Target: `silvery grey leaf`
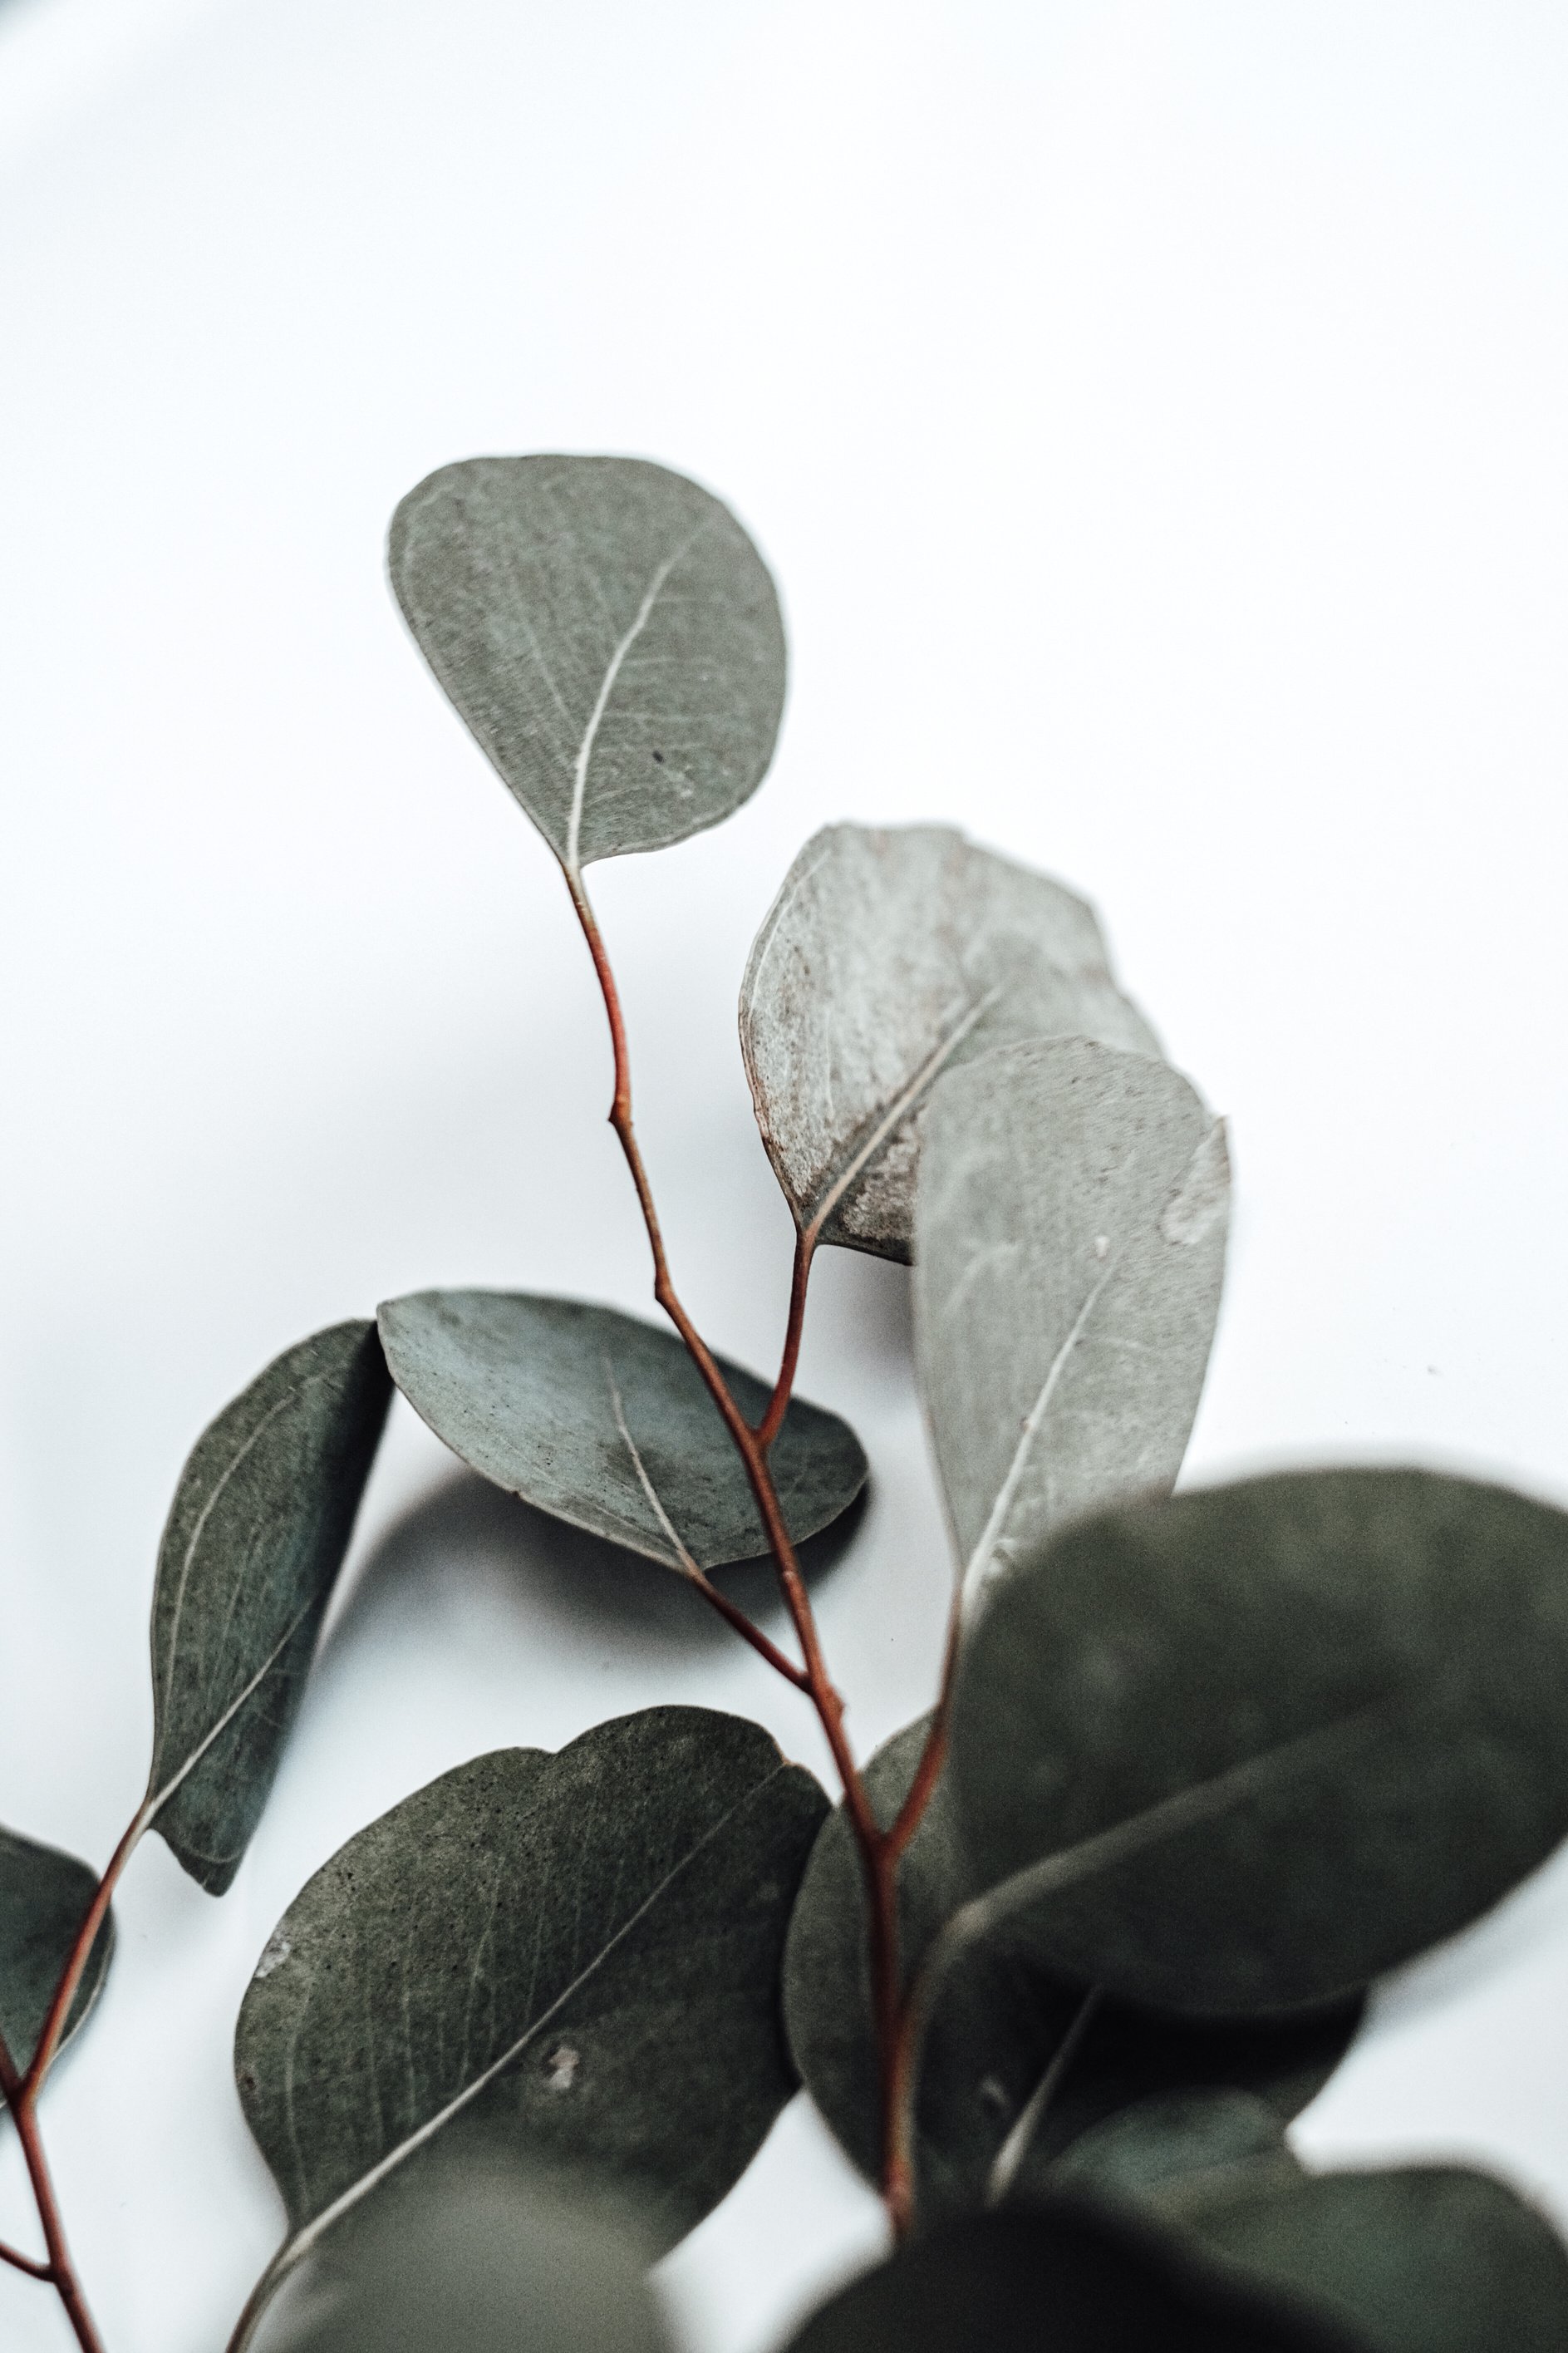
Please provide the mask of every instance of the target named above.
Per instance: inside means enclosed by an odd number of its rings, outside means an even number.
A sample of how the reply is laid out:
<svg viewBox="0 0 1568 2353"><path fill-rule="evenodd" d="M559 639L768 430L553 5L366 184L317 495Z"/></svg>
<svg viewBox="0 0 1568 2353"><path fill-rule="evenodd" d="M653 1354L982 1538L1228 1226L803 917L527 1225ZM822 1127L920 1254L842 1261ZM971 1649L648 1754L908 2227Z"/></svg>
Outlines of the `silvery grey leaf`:
<svg viewBox="0 0 1568 2353"><path fill-rule="evenodd" d="M193 1877L216 1895L230 1885L264 1805L300 1702L321 1622L343 1557L384 1424L391 1387L374 1324L359 1320L324 1329L283 1353L207 1428L184 1466L163 1538L154 1595L152 1636L155 1720L153 1760L143 1812Z"/></svg>
<svg viewBox="0 0 1568 2353"><path fill-rule="evenodd" d="M1267 2102L1237 2088L1215 2088L1171 2093L1136 2102L1092 2126L1047 2164L1032 2149L1024 2151L1007 2189L1008 2202L1022 2202L1067 2189L1152 2205L1168 2221L1215 2199L1291 2187L1303 2178L1302 2168L1285 2140L1283 2119Z"/></svg>
<svg viewBox="0 0 1568 2353"><path fill-rule="evenodd" d="M1317 2094L1343 2056L1361 2021L1360 1999L1315 2017L1215 2028L1100 2000L1086 2012L1084 1990L1054 1976L1036 1950L1032 1916L1025 1912L971 1946L943 1982L921 2043L915 2112L916 2204L921 2225L992 2203L1011 2187L1034 2192L1037 2171L1106 2118L1155 2094L1193 2095L1218 2086L1254 2095L1282 2126ZM791 1923L784 1971L784 2019L795 2063L816 2104L852 2160L871 2181L879 2177L880 2102L867 1962L864 1888L857 1852L841 1806L827 1819L814 1846ZM949 1776L941 1778L899 1868L900 1962L908 1985L973 1887ZM884 1827L894 1819L911 1781L928 1726L923 1718L888 1741L864 1768L871 1807Z"/></svg>
<svg viewBox="0 0 1568 2353"><path fill-rule="evenodd" d="M1133 2211L1062 2199L1030 2212L1010 2210L963 2217L905 2244L889 2262L853 2282L812 2318L792 2341L788 2353L1375 2353L1367 2341L1291 2296L1237 2277Z"/></svg>
<svg viewBox="0 0 1568 2353"><path fill-rule="evenodd" d="M98 1878L89 1866L68 1853L0 1828L0 2034L17 2071L25 2073L37 2044L56 1988L98 1888ZM63 2040L68 2040L83 2023L101 1989L113 1948L112 1920L104 1920L68 2014Z"/></svg>
<svg viewBox="0 0 1568 2353"><path fill-rule="evenodd" d="M1011 1045L941 1078L922 1115L914 1286L917 1356L924 1400L966 1590L973 1599L999 1569L1085 1512L1133 1494L1168 1489L1177 1474L1196 1410L1220 1301L1228 1195L1223 1125L1212 1120L1189 1082L1163 1063L1078 1037Z"/></svg>
<svg viewBox="0 0 1568 2353"><path fill-rule="evenodd" d="M1160 1049L1145 1020L1116 986L1094 911L1057 881L976 847L953 828L923 825L882 831L843 823L821 830L798 855L752 950L740 998L740 1037L763 1140L799 1226L816 1238L905 1260L910 1257L918 1111L938 1075L1001 1044L1030 1037L1077 1034L1156 1057Z"/></svg>
<svg viewBox="0 0 1568 2353"><path fill-rule="evenodd" d="M676 1334L606 1307L539 1295L469 1291L420 1293L384 1303L378 1314L393 1378L425 1420L469 1467L544 1511L672 1567L707 1569L767 1551L766 1539L742 1464L695 1366ZM831 1412L794 1400L769 1458L786 1523L797 1542L823 1528L854 1501L868 1473L865 1455L849 1426ZM737 1404L753 1423L761 1419L770 1392L757 1378L720 1359Z"/></svg>
<svg viewBox="0 0 1568 2353"><path fill-rule="evenodd" d="M402 2179L328 2237L286 2288L263 2334L267 2353L437 2353L448 2347L473 2353L665 2353L667 2344L637 2245L490 2149L466 2162L405 2169Z"/></svg>
<svg viewBox="0 0 1568 2353"><path fill-rule="evenodd" d="M448 2152L497 2142L592 2200L623 2199L658 2249L676 2242L732 2187L795 2087L776 2006L782 1946L798 1879L827 1801L812 1775L786 1762L761 1726L701 1709L663 1706L597 1725L557 1755L517 1748L482 1757L443 1776L351 1840L290 1905L262 1956L237 2021L235 2066L246 2116L283 2195L290 2231L268 2286L438 2139Z"/></svg>
<svg viewBox="0 0 1568 2353"><path fill-rule="evenodd" d="M1190 2242L1229 2277L1267 2293L1288 2295L1352 2333L1370 2353L1559 2353L1568 2342L1568 2253L1547 2220L1497 2179L1457 2167L1420 2167L1362 2172L1329 2172L1287 2183L1237 2180L1227 2193L1184 2205L1182 2217Z"/></svg>
<svg viewBox="0 0 1568 2353"><path fill-rule="evenodd" d="M408 624L439 682L506 782L572 875L593 860L672 845L727 817L756 789L771 760L784 702L786 653L775 588L753 544L727 508L694 482L654 464L606 456L479 458L439 469L402 500L390 528L389 560L393 586Z"/></svg>
<svg viewBox="0 0 1568 2353"><path fill-rule="evenodd" d="M1025 1911L1040 1959L1065 1979L1191 2017L1279 2016L1340 1999L1468 1924L1546 1859L1568 1831L1568 1514L1500 1488L1429 1472L1358 1469L1282 1474L1104 1514L1069 1528L999 1578L960 1659L948 1767L978 1886L949 1936L984 1936Z"/></svg>

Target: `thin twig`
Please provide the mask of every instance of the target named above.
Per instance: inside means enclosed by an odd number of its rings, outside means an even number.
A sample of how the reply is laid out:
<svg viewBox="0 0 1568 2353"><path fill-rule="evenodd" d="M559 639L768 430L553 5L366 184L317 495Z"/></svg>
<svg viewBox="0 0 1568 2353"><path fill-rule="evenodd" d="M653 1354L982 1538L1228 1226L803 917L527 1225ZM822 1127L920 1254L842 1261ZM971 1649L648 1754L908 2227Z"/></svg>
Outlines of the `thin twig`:
<svg viewBox="0 0 1568 2353"><path fill-rule="evenodd" d="M755 1431L759 1444L766 1452L775 1440L789 1407L797 1366L811 1268L820 1233L820 1219L797 1229L786 1332L779 1372L769 1404Z"/></svg>
<svg viewBox="0 0 1568 2353"><path fill-rule="evenodd" d="M947 1630L938 1699L913 1778L897 1817L887 1834L887 1841L896 1859L901 1857L919 1826L945 1765L963 1618L963 1588L955 1579Z"/></svg>
<svg viewBox="0 0 1568 2353"><path fill-rule="evenodd" d="M655 1299L668 1315L706 1385L745 1469L803 1656L805 1682L843 1787L846 1810L858 1850L868 1894L868 1951L875 2024L884 2095L885 2146L890 2166L894 2153L892 2094L899 2028L895 1853L889 1852L844 1730L844 1704L826 1670L807 1592L770 1471L767 1443L743 1417L711 1353L685 1309L673 1285L650 1184L633 1125L628 1046L618 991L602 936L576 863L563 861L564 878L595 966L610 1030L614 1061L614 1089L609 1118L623 1150L642 1211L653 1261ZM792 1321L803 1314L809 1251L798 1252ZM907 2203L889 2179L889 2205L896 2231L907 2221ZM789 1399L782 1377L773 1403L783 1398L779 1420Z"/></svg>
<svg viewBox="0 0 1568 2353"><path fill-rule="evenodd" d="M53 2282L54 2274L48 2263L27 2257L0 2241L0 2262L13 2267L37 2281L48 2284Z"/></svg>
<svg viewBox="0 0 1568 2353"><path fill-rule="evenodd" d="M75 1939L53 1996L41 2034L22 2086L22 2096L27 2103L35 2103L58 2049L72 2004L122 1873L152 1816L145 1802L137 1811L114 1851Z"/></svg>

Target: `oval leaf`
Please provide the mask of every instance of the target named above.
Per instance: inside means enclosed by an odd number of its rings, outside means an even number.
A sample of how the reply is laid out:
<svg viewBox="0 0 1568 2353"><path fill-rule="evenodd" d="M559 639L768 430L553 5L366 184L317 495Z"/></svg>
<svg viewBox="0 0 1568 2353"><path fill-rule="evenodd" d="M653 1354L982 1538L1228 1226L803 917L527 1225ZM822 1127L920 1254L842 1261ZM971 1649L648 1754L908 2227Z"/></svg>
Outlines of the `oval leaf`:
<svg viewBox="0 0 1568 2353"><path fill-rule="evenodd" d="M977 1879L991 1890L972 1907L975 1929L1026 1906L1042 1958L1067 1978L1179 2012L1218 2017L1290 2011L1342 1996L1469 1923L1546 1858L1568 1830L1568 1515L1501 1489L1418 1471L1350 1470L1279 1475L1110 1514L1071 1529L999 1581L964 1652L955 1692L951 1767Z"/></svg>
<svg viewBox="0 0 1568 2353"><path fill-rule="evenodd" d="M1234 2276L1263 2289L1290 2294L1357 2335L1372 2353L1559 2353L1568 2340L1568 2252L1544 2219L1494 2179L1456 2168L1416 2168L1358 2173L1327 2173L1289 2183L1255 2184L1184 2209L1184 2220L1195 2243Z"/></svg>
<svg viewBox="0 0 1568 2353"><path fill-rule="evenodd" d="M228 1888L260 1815L300 1702L319 1629L350 1537L385 1417L391 1385L373 1324L356 1320L321 1331L280 1355L208 1428L186 1461L161 1544L151 1632L155 1717L153 1758L144 1811L187 1872L215 1895Z"/></svg>
<svg viewBox="0 0 1568 2353"><path fill-rule="evenodd" d="M499 2134L518 2157L561 2172L594 2194L624 2193L659 2249L676 2242L730 2189L795 2087L777 2014L778 1972L789 1908L826 1798L755 1724L700 1709L666 1706L600 1725L555 1756L522 1748L487 1755L440 1778L355 1837L305 1886L267 1947L239 2015L235 2061L244 2111L286 2200L291 2236L272 2269L275 2278L438 2137L450 2148Z"/></svg>
<svg viewBox="0 0 1568 2353"><path fill-rule="evenodd" d="M1116 987L1093 909L1055 881L978 848L952 828L922 825L884 831L841 824L819 831L798 855L751 952L739 1005L741 1041L763 1140L799 1227L815 1237L905 1261L911 1255L917 1112L940 1073L1007 1041L1075 1033L1157 1057L1158 1044L1142 1016Z"/></svg>
<svg viewBox="0 0 1568 2353"><path fill-rule="evenodd" d="M471 1291L421 1293L386 1303L379 1311L382 1336L395 1383L431 1428L468 1466L536 1507L671 1567L710 1568L766 1552L766 1539L742 1464L696 1366L675 1334L605 1307L543 1296ZM852 1503L868 1475L866 1456L848 1424L826 1410L793 1401L769 1460L787 1525L797 1543L826 1526ZM770 1394L763 1382L719 1359L736 1402L753 1425L763 1415Z"/></svg>
<svg viewBox="0 0 1568 2353"><path fill-rule="evenodd" d="M637 2249L593 2215L568 2205L526 2174L487 2151L474 2162L407 2171L396 2187L334 2232L289 2289L266 2341L278 2353L433 2353L447 2346L469 2353L660 2353L667 2344Z"/></svg>
<svg viewBox="0 0 1568 2353"><path fill-rule="evenodd" d="M1320 2018L1226 2028L1203 2027L1101 2000L1086 2018L1082 1989L1064 1983L1042 1966L1026 1912L973 1944L944 1978L922 2042L916 2110L915 2185L921 2223L990 2203L1014 2178L1033 2194L1038 2169L1104 2118L1157 2093L1195 2093L1219 2084L1254 2094L1282 2125L1315 2096L1348 2049L1362 2018L1359 2000ZM853 2161L872 2181L879 2175L880 2107L868 1972L863 1881L853 1840L840 1807L817 1836L791 1924L784 1972L784 2016L795 2064L819 2109ZM899 1868L900 1954L908 1983L970 1890L950 1777L942 1778ZM867 1788L879 1821L890 1823L907 1793L926 1734L924 1719L896 1736L866 1766Z"/></svg>
<svg viewBox="0 0 1568 2353"><path fill-rule="evenodd" d="M56 1988L96 1893L99 1879L89 1867L71 1855L0 1828L0 2035L17 2072L25 2073L37 2044ZM101 1926L69 2011L62 2042L80 2028L101 1989L114 1946L111 1916Z"/></svg>
<svg viewBox="0 0 1568 2353"><path fill-rule="evenodd" d="M439 469L402 500L390 528L391 583L412 632L447 694L569 873L596 859L671 845L724 818L753 792L771 761L785 693L785 648L775 588L752 542L725 506L693 482L654 464L604 456L480 458Z"/></svg>
<svg viewBox="0 0 1568 2353"><path fill-rule="evenodd" d="M1163 1063L1079 1038L1008 1046L939 1081L922 1119L914 1288L917 1352L922 1391L963 1575L972 1594L1003 1566L1083 1513L1132 1493L1169 1489L1179 1469L1201 1392L1222 1286L1228 1194L1224 1135L1188 1082Z"/></svg>
<svg viewBox="0 0 1568 2353"><path fill-rule="evenodd" d="M889 2263L852 2284L813 2318L793 2342L789 2353L1371 2353L1364 2340L1270 2293L1230 2278L1133 2214L1062 2200L1045 2210L965 2217L907 2245Z"/></svg>

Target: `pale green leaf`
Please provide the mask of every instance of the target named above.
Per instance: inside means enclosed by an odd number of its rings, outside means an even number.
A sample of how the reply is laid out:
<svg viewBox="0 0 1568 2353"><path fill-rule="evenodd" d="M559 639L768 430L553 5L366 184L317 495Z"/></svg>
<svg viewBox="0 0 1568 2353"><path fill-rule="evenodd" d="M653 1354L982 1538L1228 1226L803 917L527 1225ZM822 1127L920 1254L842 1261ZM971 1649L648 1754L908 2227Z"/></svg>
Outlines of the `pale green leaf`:
<svg viewBox="0 0 1568 2353"><path fill-rule="evenodd" d="M391 581L409 626L437 679L510 789L571 873L596 859L671 845L724 818L755 790L771 760L784 702L786 648L773 585L752 543L727 508L695 483L652 463L608 456L479 458L439 469L402 500L390 528Z"/></svg>

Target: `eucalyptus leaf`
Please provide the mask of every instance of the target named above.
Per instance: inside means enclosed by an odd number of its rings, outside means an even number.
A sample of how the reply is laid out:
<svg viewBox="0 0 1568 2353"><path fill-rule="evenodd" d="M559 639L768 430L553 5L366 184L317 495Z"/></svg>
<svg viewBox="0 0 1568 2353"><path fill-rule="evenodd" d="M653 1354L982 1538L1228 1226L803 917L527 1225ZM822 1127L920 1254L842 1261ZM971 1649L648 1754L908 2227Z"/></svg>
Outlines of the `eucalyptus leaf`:
<svg viewBox="0 0 1568 2353"><path fill-rule="evenodd" d="M647 2282L640 2248L490 2150L470 2161L411 2174L331 2233L286 2289L263 2337L266 2353L659 2353L668 2344Z"/></svg>
<svg viewBox="0 0 1568 2353"><path fill-rule="evenodd" d="M290 2232L262 2291L437 2140L448 2154L500 2137L516 2157L556 2173L593 2200L621 2199L636 2208L651 2245L671 2246L730 2189L795 2087L777 2011L778 1971L789 1911L826 1798L756 1725L701 1709L664 1706L598 1725L560 1752L500 1750L448 1772L357 1835L303 1888L266 1947L237 2021L235 2063L245 2115L284 2196Z"/></svg>
<svg viewBox="0 0 1568 2353"><path fill-rule="evenodd" d="M0 1828L0 2034L17 2071L25 2074L38 2042L57 1986L99 1886L97 1873L72 1855ZM112 1918L107 1916L98 1935L68 2014L62 2042L79 2031L100 1992L114 1947Z"/></svg>
<svg viewBox="0 0 1568 2353"><path fill-rule="evenodd" d="M359 1320L324 1329L284 1352L207 1428L184 1465L161 1545L153 1611L153 1757L143 1812L192 1876L215 1895L229 1887L262 1810L299 1707L322 1618L342 1561L384 1421L391 1387L374 1324Z"/></svg>
<svg viewBox="0 0 1568 2353"><path fill-rule="evenodd" d="M889 2262L852 2284L813 2317L793 2341L788 2353L1374 2353L1364 2338L1288 2298L1231 2277L1134 2213L1062 2200L1034 2212L1004 2211L963 2217L907 2244Z"/></svg>
<svg viewBox="0 0 1568 2353"><path fill-rule="evenodd" d="M752 950L740 997L741 1041L763 1139L799 1226L816 1238L906 1261L911 1254L917 1112L938 1074L1001 1044L1032 1037L1077 1034L1156 1057L1159 1046L1143 1018L1117 987L1093 909L1056 881L976 847L953 828L927 825L879 831L844 823L820 830L798 855Z"/></svg>
<svg viewBox="0 0 1568 2353"><path fill-rule="evenodd" d="M603 1306L530 1294L467 1291L418 1293L384 1303L379 1311L382 1336L395 1381L429 1426L471 1468L538 1508L678 1570L711 1567L766 1552L767 1542L742 1463L696 1366L676 1334ZM792 1403L769 1459L786 1524L797 1543L826 1525L852 1503L868 1474L866 1456L849 1426L833 1414L798 1400ZM736 1402L752 1423L760 1421L770 1394L763 1382L719 1359Z"/></svg>
<svg viewBox="0 0 1568 2353"><path fill-rule="evenodd" d="M755 547L727 508L694 482L654 464L608 456L479 458L439 469L401 501L388 543L392 584L405 616L436 677L514 795L572 875L593 860L668 846L723 819L756 789L771 760L785 694L785 645L774 587Z"/></svg>
<svg viewBox="0 0 1568 2353"><path fill-rule="evenodd" d="M1285 2013L1340 1998L1469 1923L1547 1858L1568 1828L1568 1515L1504 1489L1425 1472L1356 1469L1278 1475L1107 1514L1067 1530L998 1581L964 1651L955 1688L950 1769L979 1886L949 1938L983 1937L1024 1911L1041 1960L1068 1980L1177 2012L1219 2018Z"/></svg>
<svg viewBox="0 0 1568 2353"><path fill-rule="evenodd" d="M1084 1989L1063 1982L1041 1963L1028 1912L1000 1921L992 1936L976 1939L942 1979L921 2047L915 2113L915 2177L921 2225L995 2200L1026 2156L1031 2193L1037 2170L1106 2117L1153 2094L1228 2087L1255 2095L1282 2125L1303 2108L1328 2079L1354 2036L1363 2010L1359 2000L1310 2019L1208 2027L1101 2000L1085 2015ZM813 1849L790 1926L784 1972L784 2017L795 2063L815 2102L851 2159L871 2181L879 2176L880 2102L866 1953L865 1896L857 1852L841 1806L826 1820ZM901 1862L898 1880L900 1959L906 1984L916 1977L941 1931L972 1892L950 1776L942 1776ZM894 1819L912 1778L928 1725L924 1718L894 1736L868 1762L864 1775L875 1814L885 1826Z"/></svg>
<svg viewBox="0 0 1568 2353"><path fill-rule="evenodd" d="M914 1285L917 1352L921 1388L966 1589L973 1597L1000 1568L1083 1513L1132 1494L1169 1489L1180 1467L1202 1388L1223 1282L1228 1184L1224 1133L1184 1077L1152 1059L1075 1037L1007 1046L939 1080L922 1117Z"/></svg>
<svg viewBox="0 0 1568 2353"><path fill-rule="evenodd" d="M1184 2216L1194 2242L1238 2281L1308 2301L1325 2317L1353 2331L1373 2353L1560 2353L1568 2341L1568 2252L1545 2219L1494 2179L1461 2168L1432 2167L1363 2172L1329 2172L1291 2183L1240 2182L1229 2194L1188 2206Z"/></svg>
<svg viewBox="0 0 1568 2353"><path fill-rule="evenodd" d="M1266 2102L1237 2089L1177 2092L1141 2101L1105 2118L1044 2167L1034 2150L1026 2151L1009 2186L1008 2200L1015 2203L1067 2189L1152 2204L1167 2216L1235 2192L1245 2195L1292 2186L1306 2177L1285 2139L1283 2120Z"/></svg>

